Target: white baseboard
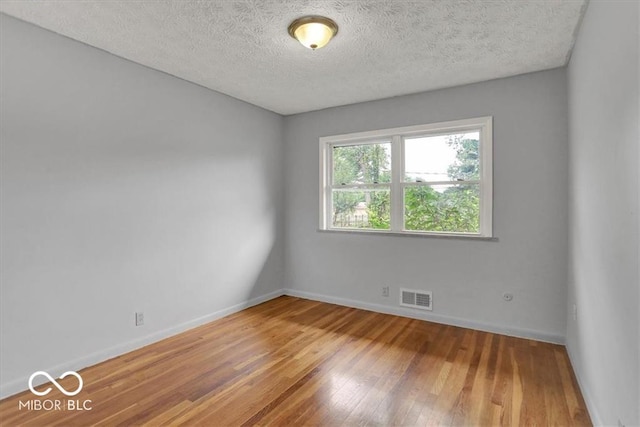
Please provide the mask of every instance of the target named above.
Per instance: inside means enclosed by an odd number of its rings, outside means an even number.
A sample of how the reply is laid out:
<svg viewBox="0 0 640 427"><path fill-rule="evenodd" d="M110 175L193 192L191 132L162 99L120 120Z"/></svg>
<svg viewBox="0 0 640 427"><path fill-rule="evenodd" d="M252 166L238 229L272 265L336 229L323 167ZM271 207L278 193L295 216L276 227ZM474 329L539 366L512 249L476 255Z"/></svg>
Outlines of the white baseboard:
<svg viewBox="0 0 640 427"><path fill-rule="evenodd" d="M586 386L584 382L581 378L581 373L575 368L576 364L574 363L575 359L569 346L567 344L566 348L570 361L573 370L587 408L591 421L594 426L603 426L605 425L602 420L596 407L590 390Z"/></svg>
<svg viewBox="0 0 640 427"><path fill-rule="evenodd" d="M488 332L511 336L564 345L565 339L563 335L558 335L532 330L507 327L499 325L484 323L471 320L427 312L418 311L403 307L395 307L343 298L313 293L292 289L284 289L284 294L286 295L324 302L371 311L380 313L389 314L449 325L456 326Z"/></svg>
<svg viewBox="0 0 640 427"><path fill-rule="evenodd" d="M282 289L272 292L195 319L186 322L170 328L115 346L108 348L44 370L54 377L54 378L69 370L78 371L82 369L121 355L158 341L221 318L240 311L244 309L278 297L284 294ZM28 389L28 377L24 377L4 384L0 384L0 400Z"/></svg>

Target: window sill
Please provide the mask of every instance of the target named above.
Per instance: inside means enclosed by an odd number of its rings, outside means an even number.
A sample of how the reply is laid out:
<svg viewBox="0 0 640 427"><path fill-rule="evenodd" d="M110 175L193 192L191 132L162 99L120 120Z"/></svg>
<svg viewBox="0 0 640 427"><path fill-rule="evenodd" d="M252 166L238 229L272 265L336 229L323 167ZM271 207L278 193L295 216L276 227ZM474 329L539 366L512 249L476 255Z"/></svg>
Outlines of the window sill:
<svg viewBox="0 0 640 427"><path fill-rule="evenodd" d="M420 233L404 232L383 231L373 230L337 229L318 229L317 231L321 233L340 234L363 235L394 236L404 237L425 238L445 239L464 240L469 240L484 241L497 242L500 240L496 237L488 237L475 235L453 234Z"/></svg>

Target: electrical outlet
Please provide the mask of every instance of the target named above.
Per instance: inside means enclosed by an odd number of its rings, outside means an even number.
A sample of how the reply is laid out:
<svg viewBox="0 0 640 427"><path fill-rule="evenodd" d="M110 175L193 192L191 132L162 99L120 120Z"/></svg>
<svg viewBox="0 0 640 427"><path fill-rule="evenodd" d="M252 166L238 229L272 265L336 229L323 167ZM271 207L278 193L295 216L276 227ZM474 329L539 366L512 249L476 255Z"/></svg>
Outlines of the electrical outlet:
<svg viewBox="0 0 640 427"><path fill-rule="evenodd" d="M382 287L382 296L385 297L389 297L389 286L386 286Z"/></svg>
<svg viewBox="0 0 640 427"><path fill-rule="evenodd" d="M144 325L144 313L142 312L136 312L135 315L135 322L136 326L140 326Z"/></svg>

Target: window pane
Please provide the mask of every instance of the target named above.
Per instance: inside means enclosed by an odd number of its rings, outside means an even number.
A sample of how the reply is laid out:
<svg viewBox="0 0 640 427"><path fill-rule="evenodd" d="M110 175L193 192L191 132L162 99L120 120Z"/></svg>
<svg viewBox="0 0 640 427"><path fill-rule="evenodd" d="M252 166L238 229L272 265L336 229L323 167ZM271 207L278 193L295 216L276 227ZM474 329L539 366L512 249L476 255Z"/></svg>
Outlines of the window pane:
<svg viewBox="0 0 640 427"><path fill-rule="evenodd" d="M338 189L332 191L332 227L337 228L353 228L386 229L390 228L390 189L373 190L353 189Z"/></svg>
<svg viewBox="0 0 640 427"><path fill-rule="evenodd" d="M467 184L465 185L429 185L409 186L405 188L404 196L405 210L405 229L415 231L474 233L479 233L479 217L480 207L479 184Z"/></svg>
<svg viewBox="0 0 640 427"><path fill-rule="evenodd" d="M378 143L376 144L367 144L343 146L333 146L333 185L388 183L391 181L391 143Z"/></svg>
<svg viewBox="0 0 640 427"><path fill-rule="evenodd" d="M479 180L479 131L424 137L405 138L405 182L462 181L471 180Z"/></svg>

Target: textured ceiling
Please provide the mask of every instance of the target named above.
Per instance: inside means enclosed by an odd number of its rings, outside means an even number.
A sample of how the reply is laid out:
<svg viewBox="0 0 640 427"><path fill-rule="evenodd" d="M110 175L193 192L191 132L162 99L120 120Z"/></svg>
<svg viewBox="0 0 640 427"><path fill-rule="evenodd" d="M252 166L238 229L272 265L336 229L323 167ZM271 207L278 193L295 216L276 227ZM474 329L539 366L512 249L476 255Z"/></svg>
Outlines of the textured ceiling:
<svg viewBox="0 0 640 427"><path fill-rule="evenodd" d="M586 0L425 0L421 1L309 0L128 0L74 0L2 0L0 11L128 59L282 114L290 114L475 82L562 66L566 64ZM340 27L338 35L324 49L309 51L288 35L287 26L294 18L309 14L321 14L334 19Z"/></svg>

